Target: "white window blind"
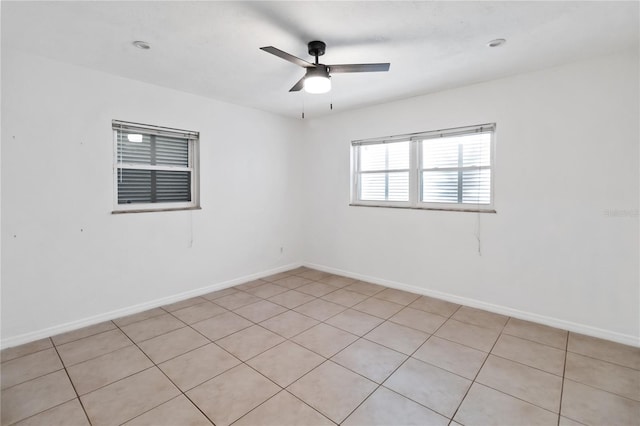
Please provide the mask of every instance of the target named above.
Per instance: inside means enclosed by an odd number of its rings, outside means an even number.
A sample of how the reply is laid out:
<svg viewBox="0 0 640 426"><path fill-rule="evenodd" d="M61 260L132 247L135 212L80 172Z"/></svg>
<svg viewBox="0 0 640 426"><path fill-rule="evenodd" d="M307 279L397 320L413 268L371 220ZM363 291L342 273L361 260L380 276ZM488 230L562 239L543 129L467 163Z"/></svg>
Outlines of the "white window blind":
<svg viewBox="0 0 640 426"><path fill-rule="evenodd" d="M481 125L352 142L353 171L352 176L352 204L463 210L491 210L493 205L493 155L495 124Z"/></svg>
<svg viewBox="0 0 640 426"><path fill-rule="evenodd" d="M425 139L420 141L422 167L420 173L422 190L420 200L426 203L443 203L476 204L489 205L491 201L491 133L485 132L450 137L444 136L438 139Z"/></svg>
<svg viewBox="0 0 640 426"><path fill-rule="evenodd" d="M373 145L365 145L360 148L360 199L368 201L409 201L409 187L410 141Z"/></svg>
<svg viewBox="0 0 640 426"><path fill-rule="evenodd" d="M137 210L152 210L197 207L197 160L196 151L199 133L123 122L113 120L113 126L115 149L115 176L116 210L120 211Z"/></svg>

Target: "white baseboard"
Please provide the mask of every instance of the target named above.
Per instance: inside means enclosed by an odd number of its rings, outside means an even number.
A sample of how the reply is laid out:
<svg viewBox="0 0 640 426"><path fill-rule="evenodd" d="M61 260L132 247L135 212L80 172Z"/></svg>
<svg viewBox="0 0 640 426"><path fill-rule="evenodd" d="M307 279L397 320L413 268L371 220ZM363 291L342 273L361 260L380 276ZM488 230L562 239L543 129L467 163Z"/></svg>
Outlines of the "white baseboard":
<svg viewBox="0 0 640 426"><path fill-rule="evenodd" d="M122 317L187 299L230 287L249 281L257 279L299 267L301 263L295 263L264 271L248 275L166 297L143 303L111 311L75 321L65 323L50 327L40 330L6 338L3 338L0 342L0 348L3 349L27 343L44 338L54 336L58 334L78 329Z"/></svg>
<svg viewBox="0 0 640 426"><path fill-rule="evenodd" d="M485 310L491 312L546 325L553 327L636 347L640 347L640 337L621 333L551 317L506 307L438 291L361 274L307 262L303 262L303 266L372 283L432 297L463 305Z"/></svg>

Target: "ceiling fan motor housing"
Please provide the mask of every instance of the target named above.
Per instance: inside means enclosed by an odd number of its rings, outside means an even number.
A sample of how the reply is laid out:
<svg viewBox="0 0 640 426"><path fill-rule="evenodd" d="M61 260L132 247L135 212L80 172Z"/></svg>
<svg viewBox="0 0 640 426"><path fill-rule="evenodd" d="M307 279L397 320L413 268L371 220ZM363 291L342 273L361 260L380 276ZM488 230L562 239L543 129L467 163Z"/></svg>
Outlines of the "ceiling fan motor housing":
<svg viewBox="0 0 640 426"><path fill-rule="evenodd" d="M321 56L325 54L326 46L325 42L319 41L312 41L308 43L308 53L312 56Z"/></svg>

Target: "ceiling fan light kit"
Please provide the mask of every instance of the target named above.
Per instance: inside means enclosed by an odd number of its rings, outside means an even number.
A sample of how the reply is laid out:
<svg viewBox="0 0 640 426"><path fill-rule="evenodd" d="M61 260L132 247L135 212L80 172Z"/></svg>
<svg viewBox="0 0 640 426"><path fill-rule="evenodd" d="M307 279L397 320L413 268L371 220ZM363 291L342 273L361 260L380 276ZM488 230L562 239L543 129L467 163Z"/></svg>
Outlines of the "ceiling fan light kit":
<svg viewBox="0 0 640 426"><path fill-rule="evenodd" d="M303 85L304 89L307 93L314 94L320 94L329 92L331 88L331 82L330 77L328 71L326 67L318 67L314 68L308 68L305 76Z"/></svg>
<svg viewBox="0 0 640 426"><path fill-rule="evenodd" d="M325 54L326 46L324 42L315 40L308 43L308 50L309 54L315 57L315 63L311 63L297 57L272 46L261 47L260 49L293 63L306 69L306 74L288 91L295 92L304 89L307 93L316 94L326 93L331 90L331 77L330 73L365 72L384 72L388 71L390 67L390 63L356 64L326 65L319 63L318 57Z"/></svg>

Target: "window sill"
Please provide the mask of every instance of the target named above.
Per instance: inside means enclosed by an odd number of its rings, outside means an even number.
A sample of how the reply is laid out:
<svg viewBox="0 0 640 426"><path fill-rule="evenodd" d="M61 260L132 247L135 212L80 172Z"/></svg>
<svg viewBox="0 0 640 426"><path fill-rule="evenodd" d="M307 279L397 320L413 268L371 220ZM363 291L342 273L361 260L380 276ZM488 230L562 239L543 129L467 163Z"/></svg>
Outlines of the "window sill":
<svg viewBox="0 0 640 426"><path fill-rule="evenodd" d="M493 209L483 209L461 208L447 208L425 207L403 206L384 205L368 204L360 204L350 203L349 206L360 207L371 207L382 208L403 209L420 210L443 211L459 212L478 213L490 213L495 214L498 212Z"/></svg>
<svg viewBox="0 0 640 426"><path fill-rule="evenodd" d="M148 209L140 208L142 209L120 210L115 210L110 213L113 214L117 214L140 213L163 212L175 211L198 210L203 209L199 206L192 207L188 207L166 208L152 209Z"/></svg>

